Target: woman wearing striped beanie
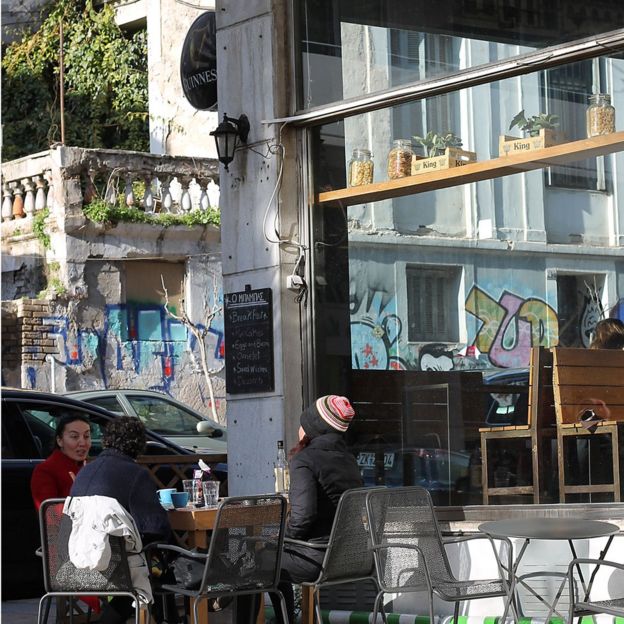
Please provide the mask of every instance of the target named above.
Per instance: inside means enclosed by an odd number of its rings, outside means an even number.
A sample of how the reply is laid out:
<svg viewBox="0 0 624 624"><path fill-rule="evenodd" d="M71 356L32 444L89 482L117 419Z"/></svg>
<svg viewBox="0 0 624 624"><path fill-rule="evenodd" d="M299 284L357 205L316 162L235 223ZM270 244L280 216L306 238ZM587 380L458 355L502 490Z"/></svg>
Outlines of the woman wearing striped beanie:
<svg viewBox="0 0 624 624"><path fill-rule="evenodd" d="M356 413L346 397L329 394L319 398L300 415L299 444L291 450L290 465L290 512L286 532L287 537L299 540L322 542L328 540L339 500L343 492L363 485L358 465L353 454L348 451L343 437ZM286 544L283 555L280 588L286 600L290 624L294 623L294 598L292 584L316 580L321 569L324 551L300 545ZM278 624L282 624L279 602L272 597Z"/></svg>

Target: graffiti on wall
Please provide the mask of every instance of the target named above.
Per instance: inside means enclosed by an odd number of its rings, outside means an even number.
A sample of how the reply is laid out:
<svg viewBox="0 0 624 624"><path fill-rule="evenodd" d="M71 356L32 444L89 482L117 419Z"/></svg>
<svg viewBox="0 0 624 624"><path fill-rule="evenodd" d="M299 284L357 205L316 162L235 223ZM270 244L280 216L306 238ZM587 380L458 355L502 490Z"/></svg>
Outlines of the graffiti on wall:
<svg viewBox="0 0 624 624"><path fill-rule="evenodd" d="M539 297L523 297L505 290L497 299L475 285L470 291L465 302L465 310L480 322L474 336L469 336L466 344L450 345L446 343L410 344L404 331L407 322L397 315L395 298L388 299L387 292L360 292L358 299L364 312L351 314L352 367L356 369L387 370L462 370L487 367L516 368L528 366L531 346L553 346L558 344L558 319L555 310Z"/></svg>
<svg viewBox="0 0 624 624"><path fill-rule="evenodd" d="M497 300L477 286L473 286L468 295L465 306L466 311L476 317L481 323L473 342L479 351L488 355L490 363L496 367L511 368L528 366L531 346L549 347L558 344L558 321L556 313L549 305L542 300L534 297L523 298L505 290Z"/></svg>
<svg viewBox="0 0 624 624"><path fill-rule="evenodd" d="M96 366L104 387L109 388L111 377L117 372L128 372L137 376L151 372L150 377L159 380L148 388L171 394L171 387L176 377L176 371L188 356L194 369L199 370L198 357L200 357L196 338L178 321L167 315L161 306L150 304L110 304L105 307L103 327L80 328L68 315L52 315L44 318L43 323L49 336L56 340L57 354L55 358L57 363L80 370L88 370ZM211 355L214 362L224 361L224 338L222 317L218 317L208 329L208 334L212 335L215 346ZM36 383L35 370L29 372L29 381L33 388ZM198 324L200 330L206 329Z"/></svg>

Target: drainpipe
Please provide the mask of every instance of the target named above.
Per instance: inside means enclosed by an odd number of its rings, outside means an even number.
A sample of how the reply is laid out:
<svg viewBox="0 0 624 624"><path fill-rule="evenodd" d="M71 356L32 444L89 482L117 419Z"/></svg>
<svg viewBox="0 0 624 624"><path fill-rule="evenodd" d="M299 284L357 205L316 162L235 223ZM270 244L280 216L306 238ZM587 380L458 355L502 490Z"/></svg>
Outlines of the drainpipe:
<svg viewBox="0 0 624 624"><path fill-rule="evenodd" d="M50 389L51 393L55 393L56 391L55 373L56 365L56 360L52 354L46 355L46 359L50 364Z"/></svg>

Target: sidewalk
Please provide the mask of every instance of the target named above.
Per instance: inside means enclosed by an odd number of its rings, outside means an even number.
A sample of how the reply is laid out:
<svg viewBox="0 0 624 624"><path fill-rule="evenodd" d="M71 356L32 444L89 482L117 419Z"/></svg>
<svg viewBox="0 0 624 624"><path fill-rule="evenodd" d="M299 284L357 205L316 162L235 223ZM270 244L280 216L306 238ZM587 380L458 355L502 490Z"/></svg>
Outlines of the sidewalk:
<svg viewBox="0 0 624 624"><path fill-rule="evenodd" d="M0 621L4 624L36 624L39 602L38 598L29 599L6 601L1 601ZM50 616L48 620L50 624L55 622L54 611L54 605L52 605L50 612Z"/></svg>

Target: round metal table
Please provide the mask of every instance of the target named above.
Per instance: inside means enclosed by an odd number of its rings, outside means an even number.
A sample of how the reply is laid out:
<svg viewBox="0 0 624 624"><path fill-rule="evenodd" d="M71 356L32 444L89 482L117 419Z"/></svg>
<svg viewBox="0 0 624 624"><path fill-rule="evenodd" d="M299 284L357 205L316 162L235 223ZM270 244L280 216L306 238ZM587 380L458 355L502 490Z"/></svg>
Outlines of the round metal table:
<svg viewBox="0 0 624 624"><path fill-rule="evenodd" d="M545 621L554 613L561 615L555 608L565 585L567 574L561 572L541 571L521 575L517 574L521 560L531 540L566 540L569 544L573 560L577 558L573 540L609 537L597 561L604 560L615 534L619 532L619 527L612 523L594 520L570 518L540 517L536 518L513 519L484 522L477 529L492 539L501 539L518 538L524 541L512 565L510 599L512 600L518 584L522 585L550 609ZM547 601L525 582L529 577L553 576L564 577L552 604ZM585 595L589 596L593 581L600 565L594 569L586 586L581 569L577 568ZM520 601L515 596L519 614L522 615ZM503 562L499 562L504 568Z"/></svg>

